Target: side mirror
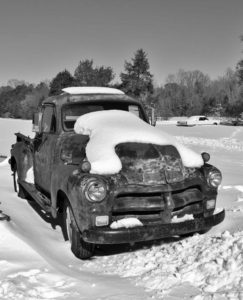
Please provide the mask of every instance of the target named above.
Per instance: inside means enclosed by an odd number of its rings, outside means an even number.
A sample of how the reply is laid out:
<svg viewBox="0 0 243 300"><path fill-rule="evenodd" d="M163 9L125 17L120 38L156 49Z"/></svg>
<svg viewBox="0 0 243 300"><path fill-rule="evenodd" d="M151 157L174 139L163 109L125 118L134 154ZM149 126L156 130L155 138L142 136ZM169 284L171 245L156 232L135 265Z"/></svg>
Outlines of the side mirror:
<svg viewBox="0 0 243 300"><path fill-rule="evenodd" d="M35 113L34 113L32 121L32 131L38 133L40 133L41 128L40 123L41 125L42 114L41 112L37 112Z"/></svg>

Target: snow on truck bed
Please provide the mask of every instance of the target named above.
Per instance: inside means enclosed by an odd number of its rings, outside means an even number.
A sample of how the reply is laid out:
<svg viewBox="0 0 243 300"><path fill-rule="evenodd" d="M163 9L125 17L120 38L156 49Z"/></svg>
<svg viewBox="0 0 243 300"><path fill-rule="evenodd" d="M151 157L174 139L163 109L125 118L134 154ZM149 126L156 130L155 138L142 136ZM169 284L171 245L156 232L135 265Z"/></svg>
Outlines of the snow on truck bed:
<svg viewBox="0 0 243 300"><path fill-rule="evenodd" d="M180 153L183 164L188 167L201 167L203 163L202 156L180 144L173 138L167 134L148 124L133 114L125 111L113 110L105 111L92 112L79 117L76 122L74 127L75 133L89 135L90 139L87 145L86 150L87 157L91 165L91 173L104 174L114 174L119 172L122 167L121 162L115 151L115 146L121 143L129 142L146 143L161 145L174 145Z"/></svg>

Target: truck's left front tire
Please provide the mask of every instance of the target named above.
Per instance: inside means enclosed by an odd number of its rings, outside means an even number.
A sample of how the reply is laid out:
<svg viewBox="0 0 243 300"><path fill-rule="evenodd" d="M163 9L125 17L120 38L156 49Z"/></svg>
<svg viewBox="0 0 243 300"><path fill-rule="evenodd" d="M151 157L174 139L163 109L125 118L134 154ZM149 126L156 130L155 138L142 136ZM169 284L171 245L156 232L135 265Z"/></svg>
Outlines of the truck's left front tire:
<svg viewBox="0 0 243 300"><path fill-rule="evenodd" d="M71 245L71 249L75 256L81 259L87 259L91 257L93 255L94 251L94 244L88 243L83 240L79 231L76 224L70 204L68 200L66 199L63 206L62 212L61 225L63 233L64 238L65 240L69 240Z"/></svg>

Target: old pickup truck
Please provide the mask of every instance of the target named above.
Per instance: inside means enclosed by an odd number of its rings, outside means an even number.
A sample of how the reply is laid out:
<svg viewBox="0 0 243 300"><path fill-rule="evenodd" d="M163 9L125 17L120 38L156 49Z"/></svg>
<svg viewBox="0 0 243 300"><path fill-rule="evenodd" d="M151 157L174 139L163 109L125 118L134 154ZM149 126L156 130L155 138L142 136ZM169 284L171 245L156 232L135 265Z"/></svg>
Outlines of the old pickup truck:
<svg viewBox="0 0 243 300"><path fill-rule="evenodd" d="M63 93L57 96L50 97L44 100L39 111L33 115L33 123L34 139L16 132L16 143L12 145L11 156L9 161L13 175L14 187L19 197L36 201L45 212L53 217L59 219L65 240L70 240L72 253L79 258L84 259L93 256L95 244L109 244L130 243L160 239L176 235L186 235L195 232L204 232L223 221L225 214L224 210L215 213L217 191L222 179L221 172L215 167L207 163L210 157L208 153L197 154L202 160L202 165L198 167L189 167L184 165L179 152L174 145L158 145L151 143L124 142L115 146L115 150L120 159L122 167L119 172L112 174L97 174L91 170L91 164L85 151L91 137L87 134L76 133L74 127L78 118L99 112L112 110L129 112L152 130L157 128L151 126L147 116L141 104L117 89L92 87L71 87L63 89ZM129 222L134 219L139 223ZM94 150L99 153L100 148Z"/></svg>

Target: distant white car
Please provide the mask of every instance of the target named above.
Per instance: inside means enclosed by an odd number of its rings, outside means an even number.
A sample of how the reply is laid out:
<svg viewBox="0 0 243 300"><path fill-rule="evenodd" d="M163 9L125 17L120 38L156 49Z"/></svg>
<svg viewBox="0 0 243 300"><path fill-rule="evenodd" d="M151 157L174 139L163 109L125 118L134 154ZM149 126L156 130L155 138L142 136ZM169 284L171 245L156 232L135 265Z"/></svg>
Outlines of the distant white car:
<svg viewBox="0 0 243 300"><path fill-rule="evenodd" d="M206 116L200 115L198 116L192 116L190 117L186 120L181 121L177 121L177 126L187 126L204 125L219 125L220 123L220 121L215 119L207 118Z"/></svg>

